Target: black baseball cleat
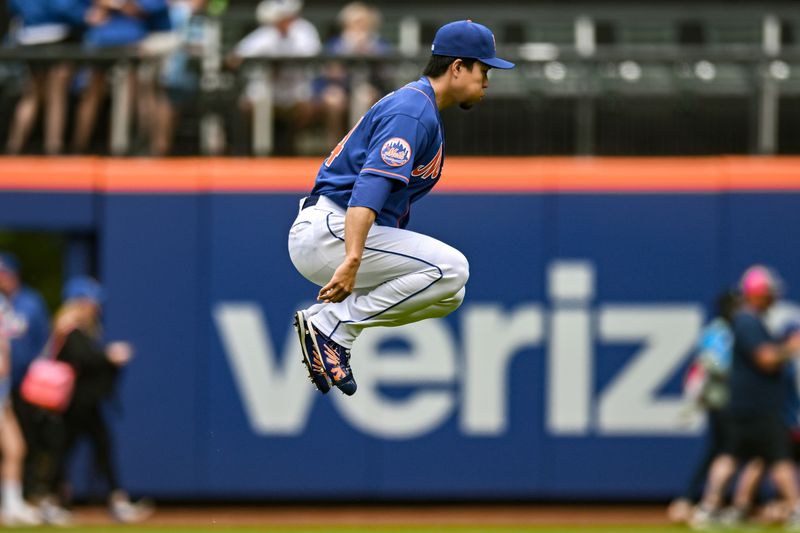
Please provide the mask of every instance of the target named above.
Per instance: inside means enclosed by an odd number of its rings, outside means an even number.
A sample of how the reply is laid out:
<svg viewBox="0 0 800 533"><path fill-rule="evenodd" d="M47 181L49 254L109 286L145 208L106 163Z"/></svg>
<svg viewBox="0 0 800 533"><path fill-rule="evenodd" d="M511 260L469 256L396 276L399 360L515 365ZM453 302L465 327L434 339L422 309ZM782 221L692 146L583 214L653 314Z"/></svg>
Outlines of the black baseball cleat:
<svg viewBox="0 0 800 533"><path fill-rule="evenodd" d="M326 375L330 382L338 388L345 394L350 396L356 393L357 385L352 370L349 363L350 357L350 350L345 348L323 334L316 328L310 320L306 320L307 329L311 332L311 337L314 348L314 353L322 354L322 362Z"/></svg>
<svg viewBox="0 0 800 533"><path fill-rule="evenodd" d="M297 332L303 357L302 360L308 372L310 380L321 393L326 394L331 388L331 384L320 356L315 346L313 330L309 325L307 320L303 311L299 311L295 313L294 322L294 326Z"/></svg>

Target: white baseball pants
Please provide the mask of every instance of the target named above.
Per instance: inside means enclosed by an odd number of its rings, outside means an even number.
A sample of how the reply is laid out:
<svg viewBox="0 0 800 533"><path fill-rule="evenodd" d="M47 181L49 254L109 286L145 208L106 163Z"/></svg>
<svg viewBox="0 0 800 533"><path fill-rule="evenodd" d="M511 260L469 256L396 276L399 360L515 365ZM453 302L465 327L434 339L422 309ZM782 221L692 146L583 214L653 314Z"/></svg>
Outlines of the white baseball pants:
<svg viewBox="0 0 800 533"><path fill-rule="evenodd" d="M466 282L468 278L468 263L464 255L454 248L428 236L402 229L373 225L368 234L360 267L357 274L354 291L343 302L314 304L305 313L313 319L314 326L345 348L351 348L354 341L364 328L378 326L398 326L429 318L445 316L458 308L464 298ZM345 211L323 195L316 205L301 209L290 230L288 244L291 260L299 272L310 281L324 287L345 257L344 229Z"/></svg>

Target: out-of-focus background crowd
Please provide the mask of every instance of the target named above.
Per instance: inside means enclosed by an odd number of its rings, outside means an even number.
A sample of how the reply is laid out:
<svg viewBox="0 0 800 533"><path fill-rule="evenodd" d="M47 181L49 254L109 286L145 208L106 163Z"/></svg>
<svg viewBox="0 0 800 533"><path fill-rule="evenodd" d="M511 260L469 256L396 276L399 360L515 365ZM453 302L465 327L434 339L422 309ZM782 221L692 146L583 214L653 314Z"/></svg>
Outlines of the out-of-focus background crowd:
<svg viewBox="0 0 800 533"><path fill-rule="evenodd" d="M0 518L5 526L33 526L41 524L68 526L74 524L68 508L72 501L69 467L77 443L85 437L91 443L92 471L102 486L103 501L114 519L122 523L143 521L153 512L152 504L147 501L132 502L120 484L116 465L117 457L107 419L120 406L115 391L118 372L133 358L133 348L125 341L105 342L103 334L101 316L105 294L102 286L90 276L74 276L64 283L57 309L53 317L39 291L22 283L21 263L13 253L1 252L0 258L0 386L2 397L0 416Z"/></svg>
<svg viewBox="0 0 800 533"><path fill-rule="evenodd" d="M469 16L494 28L501 53L519 62L519 69L494 79L490 100L468 120L478 122L476 128L463 128L465 116L447 117L449 154L534 155L698 155L728 153L798 153L800 73L798 14L791 2L764 5L756 2L702 3L692 10L667 2L643 5L632 2L463 4L393 3L378 4L271 0L259 3L195 0L90 1L86 0L9 0L2 21L4 47L0 56L0 110L10 118L0 126L7 153L154 155L316 155L325 153L377 97L394 87L417 77L435 28L450 19Z"/></svg>

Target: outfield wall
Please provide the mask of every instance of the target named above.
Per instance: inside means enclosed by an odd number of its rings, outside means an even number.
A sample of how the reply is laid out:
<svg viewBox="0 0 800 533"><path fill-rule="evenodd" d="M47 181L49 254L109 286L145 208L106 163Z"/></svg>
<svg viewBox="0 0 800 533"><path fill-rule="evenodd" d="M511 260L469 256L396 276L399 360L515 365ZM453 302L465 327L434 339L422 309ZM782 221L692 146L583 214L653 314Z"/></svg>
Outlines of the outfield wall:
<svg viewBox="0 0 800 533"><path fill-rule="evenodd" d="M285 240L300 198L310 187L318 160L188 160L30 159L0 159L0 227L96 234L100 275L108 290L106 329L109 339L131 339L139 354L122 381L123 416L116 425L123 479L131 490L161 497L264 498L549 498L624 499L669 497L681 488L700 451L702 426L683 417L679 383L694 341L718 291L733 284L746 265L765 261L785 275L792 296L800 302L800 252L796 251L800 212L800 159L699 158L695 159L448 159L437 191L415 207L410 226L458 247L471 260L466 303L453 315L403 328L371 330L357 341L352 362L360 387L356 397L317 394L305 378L291 324L292 312L313 299L317 290L292 269ZM800 310L790 301L776 321Z"/></svg>

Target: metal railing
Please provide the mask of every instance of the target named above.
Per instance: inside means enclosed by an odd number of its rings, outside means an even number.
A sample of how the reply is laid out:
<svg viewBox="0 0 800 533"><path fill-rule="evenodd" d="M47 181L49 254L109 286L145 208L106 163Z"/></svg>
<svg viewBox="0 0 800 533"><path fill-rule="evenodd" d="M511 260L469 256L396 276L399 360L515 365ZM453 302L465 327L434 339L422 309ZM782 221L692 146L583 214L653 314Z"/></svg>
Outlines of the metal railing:
<svg viewBox="0 0 800 533"><path fill-rule="evenodd" d="M765 32L764 46L719 48L674 46L604 47L594 45L591 38L578 31L575 46L554 47L542 43L501 50L501 55L519 64L516 71L499 73L493 78L489 98L524 99L534 94L550 97L569 97L575 101L575 151L579 154L593 154L595 142L596 100L606 94L632 95L675 94L702 94L706 96L738 94L751 101L753 138L750 153L772 154L777 152L781 96L800 96L800 50L776 47L774 33ZM263 87L254 103L250 151L255 156L269 156L274 150L274 77L277 68L288 65L305 67L314 72L331 60L345 63L354 79L364 79L371 67L390 64L397 86L418 77L428 55L395 54L381 57L340 57L322 56L310 58L280 57L246 59L244 63L255 74L251 79ZM130 70L156 58L143 58L133 49L127 52L82 49L78 46L55 49L19 48L0 48L0 62L49 63L68 61L77 65L89 65L111 69L110 153L124 156L131 152L132 123L131 118L132 95L125 80ZM194 59L201 73L199 91L207 100L219 93L236 91L239 73L226 70L219 44L219 27L212 24L207 28L205 52ZM200 107L199 153L217 156L222 149L217 141L220 129L225 127L224 118L218 109ZM738 73L734 80L721 79L722 66ZM356 121L360 113L353 100L351 104L350 124Z"/></svg>

